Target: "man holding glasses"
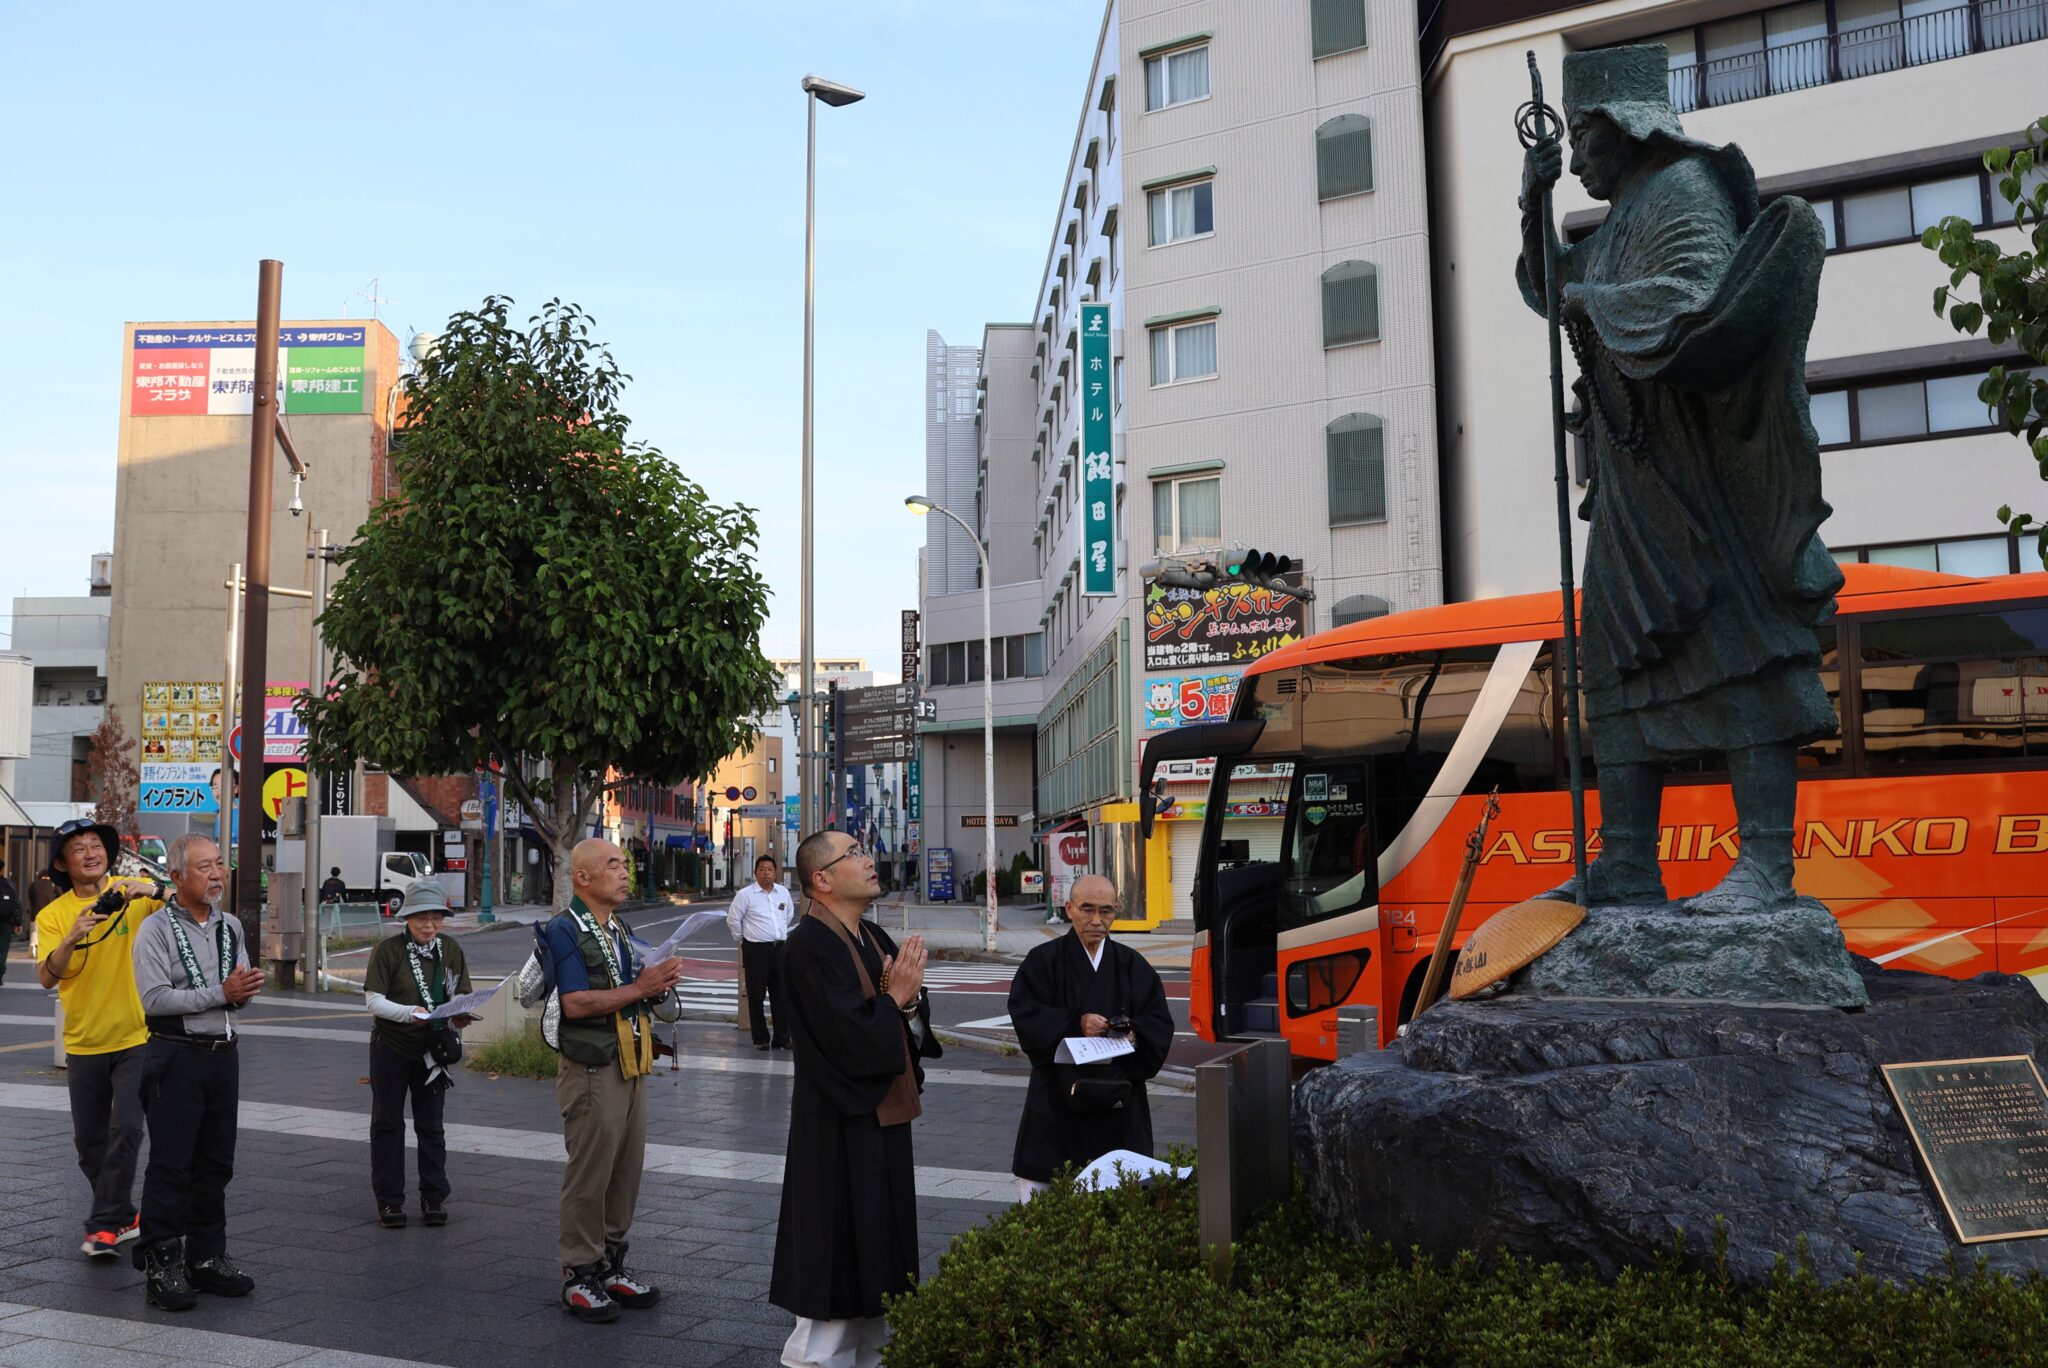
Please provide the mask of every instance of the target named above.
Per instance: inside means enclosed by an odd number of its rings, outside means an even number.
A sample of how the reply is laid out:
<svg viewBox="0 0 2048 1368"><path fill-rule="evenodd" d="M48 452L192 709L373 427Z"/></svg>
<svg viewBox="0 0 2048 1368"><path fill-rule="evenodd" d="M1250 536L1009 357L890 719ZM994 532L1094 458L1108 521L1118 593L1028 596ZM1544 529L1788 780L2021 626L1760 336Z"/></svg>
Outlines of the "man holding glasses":
<svg viewBox="0 0 2048 1368"><path fill-rule="evenodd" d="M131 949L135 927L165 905L148 882L110 878L119 853L118 831L112 826L81 817L57 827L50 844L50 875L61 891L36 914L34 939L41 987L57 990L62 1007L66 1076L78 1163L93 1192L80 1252L97 1261L117 1258L118 1246L136 1238L140 1226L132 1192L144 1127L142 1079L147 1031L137 990Z"/></svg>
<svg viewBox="0 0 2048 1368"><path fill-rule="evenodd" d="M1115 1149L1151 1155L1153 1134L1144 1084L1162 1067L1174 1035L1174 1024L1159 975L1141 954L1108 939L1112 922L1120 915L1118 895L1108 878L1090 873L1074 881L1066 909L1072 930L1033 949L1019 968L1009 994L1009 1015L1032 1070L1012 1161L1021 1201L1046 1188L1054 1173L1066 1165L1084 1166ZM1057 1060L1061 1042L1070 1038L1109 1038L1129 1047L1115 1057L1083 1065Z"/></svg>

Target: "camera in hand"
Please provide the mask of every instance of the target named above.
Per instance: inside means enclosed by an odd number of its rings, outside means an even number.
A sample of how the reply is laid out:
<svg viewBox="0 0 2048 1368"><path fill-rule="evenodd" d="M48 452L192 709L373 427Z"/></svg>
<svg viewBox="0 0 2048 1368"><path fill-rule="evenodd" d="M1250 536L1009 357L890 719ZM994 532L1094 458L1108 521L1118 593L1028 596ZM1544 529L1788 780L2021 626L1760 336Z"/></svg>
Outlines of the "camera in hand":
<svg viewBox="0 0 2048 1368"><path fill-rule="evenodd" d="M108 886L92 906L91 911L94 915L109 916L125 906L124 888L116 886ZM163 880L151 879L152 888L146 896L159 900L163 899L169 887Z"/></svg>
<svg viewBox="0 0 2048 1368"><path fill-rule="evenodd" d="M1133 1024L1128 1015L1120 1014L1107 1019L1106 1033L1110 1035L1128 1037L1133 1033Z"/></svg>

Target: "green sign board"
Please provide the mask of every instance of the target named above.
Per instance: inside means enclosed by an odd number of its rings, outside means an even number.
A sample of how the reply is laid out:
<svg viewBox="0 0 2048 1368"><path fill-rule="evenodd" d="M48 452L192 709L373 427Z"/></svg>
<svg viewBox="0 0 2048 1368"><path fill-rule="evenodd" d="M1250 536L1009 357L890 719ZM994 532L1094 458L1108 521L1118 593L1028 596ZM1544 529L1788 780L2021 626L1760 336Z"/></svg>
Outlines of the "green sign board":
<svg viewBox="0 0 2048 1368"><path fill-rule="evenodd" d="M1082 479L1081 488L1083 579L1082 592L1090 596L1112 596L1116 593L1115 536L1115 483L1112 422L1113 413L1110 310L1107 304L1091 303L1080 305L1080 396L1082 404Z"/></svg>
<svg viewBox="0 0 2048 1368"><path fill-rule="evenodd" d="M915 822L921 820L922 814L921 789L921 764L918 758L913 757L907 761L904 798L907 821Z"/></svg>
<svg viewBox="0 0 2048 1368"><path fill-rule="evenodd" d="M289 414L359 414L364 411L365 373L364 347L294 347L284 354L284 413Z"/></svg>

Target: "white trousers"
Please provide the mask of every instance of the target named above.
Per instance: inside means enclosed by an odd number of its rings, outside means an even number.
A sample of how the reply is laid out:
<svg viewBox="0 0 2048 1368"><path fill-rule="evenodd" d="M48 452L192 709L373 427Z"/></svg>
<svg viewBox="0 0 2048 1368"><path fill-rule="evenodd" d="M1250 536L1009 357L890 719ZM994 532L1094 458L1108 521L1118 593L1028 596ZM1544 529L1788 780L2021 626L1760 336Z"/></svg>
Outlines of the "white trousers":
<svg viewBox="0 0 2048 1368"><path fill-rule="evenodd" d="M1018 1177L1018 1200L1020 1204L1027 1202L1034 1196L1049 1189L1049 1183Z"/></svg>
<svg viewBox="0 0 2048 1368"><path fill-rule="evenodd" d="M876 1368L881 1362L880 1349L889 1337L885 1318L875 1317L840 1320L814 1320L799 1318L783 1349L781 1363L789 1368Z"/></svg>

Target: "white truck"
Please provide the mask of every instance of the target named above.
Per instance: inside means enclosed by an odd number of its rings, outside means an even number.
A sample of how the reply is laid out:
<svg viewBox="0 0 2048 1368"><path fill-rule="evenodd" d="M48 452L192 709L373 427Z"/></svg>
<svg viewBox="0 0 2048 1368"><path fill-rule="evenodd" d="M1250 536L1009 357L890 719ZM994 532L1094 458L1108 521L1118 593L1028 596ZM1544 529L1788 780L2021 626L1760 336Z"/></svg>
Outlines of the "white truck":
<svg viewBox="0 0 2048 1368"><path fill-rule="evenodd" d="M394 916L411 884L432 873L426 857L415 852L396 850L396 828L390 816L326 816L321 817L320 862L323 868L315 872L315 887L329 877L328 869L339 868L347 889L346 902L378 903L384 917Z"/></svg>

